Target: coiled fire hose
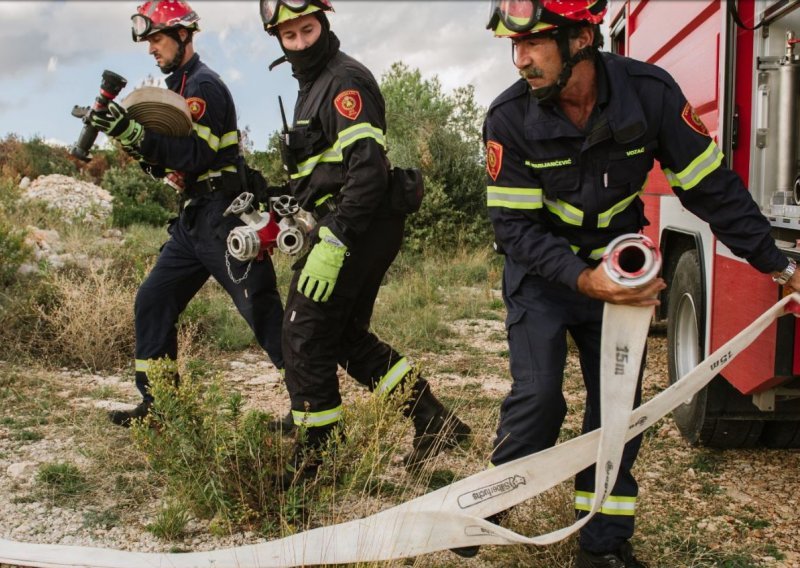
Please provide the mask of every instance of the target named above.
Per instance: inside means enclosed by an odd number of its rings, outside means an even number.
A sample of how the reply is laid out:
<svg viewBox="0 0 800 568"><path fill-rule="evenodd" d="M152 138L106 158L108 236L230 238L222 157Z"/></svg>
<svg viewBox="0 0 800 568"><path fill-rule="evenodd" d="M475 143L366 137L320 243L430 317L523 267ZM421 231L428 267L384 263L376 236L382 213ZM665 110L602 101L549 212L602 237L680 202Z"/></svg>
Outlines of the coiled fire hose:
<svg viewBox="0 0 800 568"><path fill-rule="evenodd" d="M577 531L600 507L615 481L623 445L697 393L779 317L789 313L800 314L800 292L782 299L674 384L635 410L631 407L652 309L607 305L604 314L602 344L601 379L602 427L543 451L481 472L438 490L362 519L324 527L267 542L212 551L176 554L130 552L87 547L24 543L0 539L0 563L49 568L77 567L108 568L270 568L379 561L415 556L456 547L477 545L552 544ZM597 498L589 515L567 527L540 536L528 537L486 521L486 517L534 497L575 475L593 463L598 462L596 482ZM626 235L610 244L603 263L612 278L624 285L641 285L658 272L658 252L651 242L639 235Z"/></svg>

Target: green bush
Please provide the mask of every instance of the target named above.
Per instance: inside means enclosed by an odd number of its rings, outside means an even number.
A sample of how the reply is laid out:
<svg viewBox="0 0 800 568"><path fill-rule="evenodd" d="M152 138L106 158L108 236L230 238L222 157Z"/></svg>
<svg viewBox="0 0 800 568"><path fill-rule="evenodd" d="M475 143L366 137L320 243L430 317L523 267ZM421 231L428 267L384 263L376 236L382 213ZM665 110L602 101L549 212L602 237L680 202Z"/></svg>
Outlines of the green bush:
<svg viewBox="0 0 800 568"><path fill-rule="evenodd" d="M5 221L0 218L0 288L4 288L15 281L19 267L32 256L30 249L24 242L25 236L25 232L8 225Z"/></svg>
<svg viewBox="0 0 800 568"><path fill-rule="evenodd" d="M156 226L164 224L168 219L175 215L177 209L178 197L174 190L162 182L148 177L134 161L122 167L110 167L103 176L102 186L114 196L113 213L112 220L114 225L118 227L127 227L136 223L148 224Z"/></svg>
<svg viewBox="0 0 800 568"><path fill-rule="evenodd" d="M32 180L41 175L60 174L71 176L77 175L79 170L74 159L70 157L67 148L47 145L40 137L35 137L26 142L12 133L0 142L0 175L12 178L20 178L26 176Z"/></svg>

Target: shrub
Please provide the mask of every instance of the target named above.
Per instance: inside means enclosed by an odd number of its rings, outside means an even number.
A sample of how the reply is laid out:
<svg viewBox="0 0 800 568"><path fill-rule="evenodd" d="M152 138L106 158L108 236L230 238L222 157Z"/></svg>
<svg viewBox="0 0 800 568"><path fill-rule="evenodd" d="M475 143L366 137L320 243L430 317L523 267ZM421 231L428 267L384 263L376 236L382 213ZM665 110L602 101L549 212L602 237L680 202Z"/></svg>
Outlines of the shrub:
<svg viewBox="0 0 800 568"><path fill-rule="evenodd" d="M51 277L55 291L55 300L52 306L42 306L38 309L45 327L42 348L49 358L61 364L78 364L92 370L115 369L129 361L134 349L134 332L132 308L135 294L133 287L122 284L113 276L97 269L90 269L87 274L81 271L57 273Z"/></svg>
<svg viewBox="0 0 800 568"><path fill-rule="evenodd" d="M32 256L30 249L24 242L25 236L25 231L17 229L9 225L0 217L0 288L4 288L13 283L16 278L19 267Z"/></svg>
<svg viewBox="0 0 800 568"><path fill-rule="evenodd" d="M163 224L170 218L174 216L177 209L178 199L174 190L162 182L148 177L135 162L130 162L121 167L112 167L105 172L101 185L114 196L114 206L112 220L114 225L118 227L126 227L135 223L140 223L158 226Z"/></svg>
<svg viewBox="0 0 800 568"><path fill-rule="evenodd" d="M35 137L27 142L12 134L0 141L0 174L6 177L19 178L26 176L31 179L44 175L59 174L73 176L77 174L79 170L74 159L69 154L67 148L47 145L40 137Z"/></svg>

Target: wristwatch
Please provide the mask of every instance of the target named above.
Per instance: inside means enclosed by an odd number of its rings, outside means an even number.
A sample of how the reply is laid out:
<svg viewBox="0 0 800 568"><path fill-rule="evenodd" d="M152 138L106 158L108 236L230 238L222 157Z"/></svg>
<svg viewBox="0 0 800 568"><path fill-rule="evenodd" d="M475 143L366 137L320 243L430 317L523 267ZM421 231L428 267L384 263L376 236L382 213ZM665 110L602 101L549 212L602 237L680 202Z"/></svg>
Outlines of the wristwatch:
<svg viewBox="0 0 800 568"><path fill-rule="evenodd" d="M794 274L797 268L797 264L795 260L791 258L788 259L789 262L786 268L776 276L772 277L773 281L780 285L786 285Z"/></svg>

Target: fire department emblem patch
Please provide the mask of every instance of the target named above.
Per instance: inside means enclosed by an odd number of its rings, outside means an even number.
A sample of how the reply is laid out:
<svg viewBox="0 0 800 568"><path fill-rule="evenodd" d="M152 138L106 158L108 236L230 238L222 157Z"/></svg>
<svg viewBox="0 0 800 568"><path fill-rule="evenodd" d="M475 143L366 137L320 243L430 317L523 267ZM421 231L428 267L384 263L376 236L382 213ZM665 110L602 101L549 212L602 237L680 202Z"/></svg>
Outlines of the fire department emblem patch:
<svg viewBox="0 0 800 568"><path fill-rule="evenodd" d="M687 102L682 112L682 118L687 124L687 125L700 134L706 136L711 136L707 128L701 120L689 102Z"/></svg>
<svg viewBox="0 0 800 568"><path fill-rule="evenodd" d="M193 121L196 122L203 116L206 110L206 103L203 99L196 97L192 97L187 99L186 99Z"/></svg>
<svg viewBox="0 0 800 568"><path fill-rule="evenodd" d="M351 120L355 120L359 115L362 109L362 102L360 94L357 90L352 89L346 90L337 95L334 100L334 105L337 111L343 116Z"/></svg>
<svg viewBox="0 0 800 568"><path fill-rule="evenodd" d="M503 147L500 143L490 140L488 140L486 148L486 168L488 174L495 182L499 174L502 166Z"/></svg>

